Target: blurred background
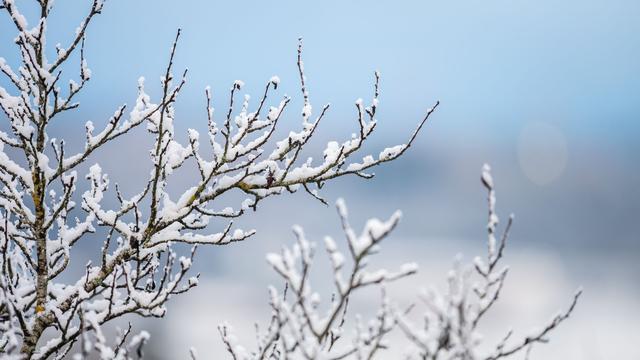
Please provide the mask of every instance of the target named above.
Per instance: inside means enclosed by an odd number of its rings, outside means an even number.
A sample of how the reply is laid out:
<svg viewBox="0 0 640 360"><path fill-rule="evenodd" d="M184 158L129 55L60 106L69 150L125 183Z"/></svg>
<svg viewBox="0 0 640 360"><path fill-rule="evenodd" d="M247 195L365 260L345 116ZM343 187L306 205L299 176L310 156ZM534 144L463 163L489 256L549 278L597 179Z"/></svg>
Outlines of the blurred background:
<svg viewBox="0 0 640 360"><path fill-rule="evenodd" d="M53 133L82 148L85 121L103 124L120 103L134 104L138 76L145 76L149 93L156 96L176 29L184 29L176 57L176 72L189 67L188 83L178 102L176 127L185 137L188 127L206 132L204 86L211 85L218 114L226 110L229 88L236 78L246 81L243 90L257 98L272 74L282 78L273 105L286 93L295 98L279 133L299 128L300 93L295 62L298 36L304 37L304 56L311 98L317 112L326 102L333 105L307 156L318 155L328 139L343 140L358 128L354 100L372 98L374 70L382 72L378 130L362 155L405 142L428 108L440 99L441 105L405 157L376 169L375 179L345 178L327 184L321 193L332 205L339 196L347 201L355 229L370 217L386 218L396 209L404 210L401 225L384 245L377 264L392 268L410 260L421 264L420 274L399 284L391 295L401 303L411 302L420 287L442 286L455 254L462 253L468 261L485 250L486 194L479 181L482 163L491 163L497 188L498 210L504 221L511 212L517 215L505 261L512 268L503 297L483 326L489 343L511 328L523 335L568 305L574 290L582 286L585 292L574 315L551 336L551 342L534 348L532 359L640 359L640 229L640 88L640 1L610 0L367 1L220 1L110 0L88 32L86 55L93 77L81 100L81 108L57 124ZM195 266L202 274L200 287L170 303L166 320L150 320L145 325L153 335L148 350L152 359L186 359L191 345L206 359L224 358L216 325L225 320L234 325L242 344L254 346L254 321L268 322L267 284L281 285L264 260L265 254L293 241L291 225L304 225L309 238L319 243L325 234L341 240L340 225L333 206L327 207L303 193L266 200L238 225L259 230L255 238L232 246L201 249ZM147 150L151 140L142 130L93 156L111 177L132 192L143 182L150 169ZM88 1L58 1L49 28L50 44L66 43L90 5ZM11 24L0 21L0 54L10 62L16 59ZM193 174L182 174L174 180L175 192L189 184ZM353 308L366 313L376 306L364 297ZM385 358L398 359L402 353L388 352ZM317 273L327 273L319 261ZM80 256L78 270L87 262Z"/></svg>

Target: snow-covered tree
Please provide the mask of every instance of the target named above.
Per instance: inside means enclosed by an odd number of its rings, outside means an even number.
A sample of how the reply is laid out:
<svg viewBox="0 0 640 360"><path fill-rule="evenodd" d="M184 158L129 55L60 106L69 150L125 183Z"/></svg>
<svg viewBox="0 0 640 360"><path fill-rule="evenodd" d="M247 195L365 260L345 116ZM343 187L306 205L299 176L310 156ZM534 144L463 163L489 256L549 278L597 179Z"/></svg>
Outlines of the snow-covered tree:
<svg viewBox="0 0 640 360"><path fill-rule="evenodd" d="M276 140L274 130L291 100L286 96L273 107L266 104L279 85L279 77L269 79L256 105L250 108L249 96L238 98L244 82L235 81L229 91L229 105L220 118L214 117L210 89L205 89L207 132L202 138L196 130L189 130L186 144L176 140L174 105L186 81L186 71L175 77L173 64L180 32L173 42L166 70L160 80L161 98L154 100L145 92L144 79L138 80L138 97L130 111L120 105L102 129L87 121L83 151L69 155L65 140L50 137L48 132L55 119L79 106L75 100L92 76L83 52L87 27L103 9L103 0L95 0L67 46L47 47L47 23L53 0L33 0L40 17L29 22L13 0L1 0L0 9L16 29L15 42L19 64L0 58L0 69L9 88L0 86L0 108L6 121L0 131L0 359L60 359L71 355L82 360L95 351L103 359L140 358L149 334L145 331L133 336L131 326L119 332L114 340L107 340L101 326L127 314L162 318L169 299L198 285L198 275L189 274L198 245L225 245L246 239L256 232L234 228L232 219L252 215L264 198L302 190L326 204L318 192L325 182L349 174L371 179L368 169L403 155L437 106L430 107L406 143L384 149L376 157L368 155L353 159L376 127L380 75L376 72L373 98L367 107L361 99L355 102L357 133L343 142L329 141L319 161L299 159L329 108L329 104L314 112L307 89L301 41L296 55L303 102L301 127ZM410 308L401 308L385 290L385 284L415 274L418 266L408 263L393 271L369 269L371 257L380 251L380 245L401 219L398 211L385 221L370 219L359 236L349 224L346 206L338 200L337 207L347 241L345 254L331 237L324 240L334 286L332 294L320 294L311 287L310 273L316 246L307 240L301 228L295 228L297 243L278 254L268 254L267 261L286 283L283 293L270 287L271 321L259 335L256 349L240 346L227 324L218 327L224 343L233 359L371 359L390 346L386 337L393 330L403 333L412 345L408 359L499 359L530 349L533 344L547 341L549 333L570 316L581 292L576 293L568 309L523 339L513 339L511 331L486 354L480 352L479 322L499 297L508 270L499 266L513 219L509 219L498 241L494 186L488 167L483 168L482 181L489 193L488 252L486 259L477 258L470 266L457 265L450 273L447 291L427 291L420 297L426 306L423 325L416 326ZM134 129L144 126L154 139L150 154L150 174L137 194L124 194L92 159L92 153ZM381 305L375 317L367 322L358 317L355 326L346 325L351 295L364 287L381 287ZM103 242L98 263L71 257L73 247L90 236L99 236ZM166 190L180 167L198 172L198 180L176 195ZM83 275L72 281L63 281L71 261L87 264ZM245 194L244 200L232 207L221 207L220 197L230 192ZM61 68L75 58L80 64L76 79L63 79ZM87 168L88 190L78 195L77 187L80 167ZM226 220L226 225L212 233L211 220ZM109 208L109 196L118 205Z"/></svg>
<svg viewBox="0 0 640 360"><path fill-rule="evenodd" d="M117 108L103 129L89 122L85 123L86 137L83 151L69 154L66 139L51 138L47 133L54 121L80 106L75 100L92 76L84 55L85 34L89 25L103 9L103 0L93 0L86 16L80 22L69 44L52 47L47 43L48 20L54 1L36 0L27 5L37 7L38 18L28 20L13 0L1 0L0 10L15 29L15 48L20 60L15 63L0 57L0 67L8 88L0 87L0 105L6 124L0 133L0 355L4 357L41 359L66 357L76 343L81 343L79 357L83 358L89 351L97 350L103 358L125 358L136 353L147 337L145 332L126 341L129 331L124 331L113 346L109 346L100 328L103 324L127 314L158 317L164 316L166 303L171 296L184 293L198 284L198 276L188 276L197 245L223 245L248 239L255 231L234 228L232 219L251 214L265 198L301 189L324 203L318 191L325 182L348 174L370 179L368 169L402 156L439 103L429 109L405 144L384 149L378 156L354 156L376 128L379 74L375 74L374 96L368 107L361 100L355 101L358 132L343 142L330 141L318 159L300 159L302 152L328 111L329 105L314 111L307 88L300 44L297 62L303 100L301 128L290 131L283 139L275 139L274 130L291 99L285 97L271 107L266 102L279 85L279 77L271 77L256 105L250 108L249 97L238 99L244 82L235 81L230 89L228 109L217 119L211 106L211 92L206 89L208 131L202 137L196 130L189 130L187 143L178 142L174 128L175 103L185 83L187 71L175 76L173 63L180 32L173 43L168 64L160 82L161 98L153 100L146 92L144 79L138 80L138 97L130 110L124 105ZM105 145L129 133L133 128L145 127L154 139L150 152L151 170L144 187L134 194L124 194L92 159L92 155ZM71 249L92 233L102 234L103 247L96 263L71 257ZM191 166L200 178L176 196L166 191L175 170ZM85 273L74 281L60 280L71 261L87 264ZM220 208L220 196L231 192L245 193L246 199L235 206ZM79 76L65 80L61 68L73 60L79 62ZM367 255L376 241L372 236L370 244L357 243L353 251L360 257ZM210 233L209 222L214 219L228 219L227 225ZM82 175L88 180L89 188L80 195L76 189ZM193 247L188 256L178 256L175 246ZM107 197L117 198L117 206L109 209ZM360 280L375 282L393 275L370 275L383 277ZM292 283L292 291L302 291L304 285ZM86 175L77 173L82 164L89 169ZM405 269L397 277L411 270Z"/></svg>
<svg viewBox="0 0 640 360"><path fill-rule="evenodd" d="M397 329L404 334L412 345L403 358L435 360L451 359L460 360L495 360L505 358L524 351L527 355L534 344L548 342L548 334L571 315L582 292L578 290L568 308L521 339L512 339L513 331L507 328L504 338L487 352L481 352L482 337L477 327L487 312L497 301L505 281L508 267L499 267L514 218L511 214L499 241L496 236L499 219L495 210L496 197L489 165L484 165L481 180L488 193L489 218L487 228L487 259L477 257L471 265L462 265L458 258L448 277L448 286L444 292L433 289L418 294L426 309L421 318L425 322L419 326L413 324L410 314L415 306L399 307L385 289L386 284L416 273L418 265L411 263L404 264L395 271L369 269L373 256L380 251L380 244L398 224L401 215L398 210L386 221L370 218L359 236L348 223L348 213L343 200L338 200L337 206L347 244L348 253L344 255L331 237L325 237L324 244L333 276L334 289L332 293L319 293L312 287L310 274L316 246L307 240L301 228L295 226L296 244L290 248L285 247L281 254L267 254L267 261L286 283L284 292L280 293L273 287L269 287L272 316L265 331L258 334L256 350L242 346L226 324L218 328L228 351L234 360L293 359L373 359L387 349L393 354L390 358L399 358L403 350L387 341L389 333ZM366 322L356 315L356 323L350 326L345 322L350 297L363 288L372 286L380 287L381 303L375 317Z"/></svg>

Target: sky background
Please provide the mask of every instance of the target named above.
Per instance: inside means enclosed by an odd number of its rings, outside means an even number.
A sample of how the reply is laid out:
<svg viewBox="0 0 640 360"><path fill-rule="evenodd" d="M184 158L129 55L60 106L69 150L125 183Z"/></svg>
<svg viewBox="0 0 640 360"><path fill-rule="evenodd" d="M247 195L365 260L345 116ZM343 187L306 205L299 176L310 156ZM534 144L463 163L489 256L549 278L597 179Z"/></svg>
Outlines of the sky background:
<svg viewBox="0 0 640 360"><path fill-rule="evenodd" d="M309 154L318 153L328 139L347 139L356 128L355 99L371 99L374 70L382 72L378 130L367 150L375 154L384 147L404 142L428 107L440 99L441 105L406 156L377 170L374 180L342 179L325 186L323 194L332 204L340 195L348 201L356 228L370 217L386 217L399 208L405 213L400 227L388 241L379 264L390 265L416 260L424 270L397 290L399 301L410 301L414 288L442 282L454 255L461 252L471 257L484 249L485 194L478 179L483 162L492 164L498 192L498 209L504 220L511 211L517 215L507 260L512 269L503 301L485 328L489 338L510 326L525 332L567 305L574 290L582 285L586 292L573 318L558 329L551 342L533 351L533 359L640 359L638 324L640 320L640 160L640 20L640 3L634 0L442 1L221 1L110 0L88 32L86 55L94 76L81 98L80 110L61 119L52 132L81 148L85 121L103 124L119 104L135 102L137 77L145 76L149 93L156 95L176 29L184 29L176 57L176 71L189 67L188 83L178 102L176 128L185 135L187 128L206 129L203 88L211 84L218 113L225 109L228 90L235 79L245 80L245 91L256 97L273 74L282 79L277 95L291 94L295 98L282 128L297 127L300 100L295 57L298 36L304 37L304 57L312 102L317 110L327 102L333 106ZM336 213L303 193L265 201L257 213L249 215L241 224L259 230L258 236L246 243L201 251L198 263L203 285L170 305L167 321L151 321L153 355L160 359L186 358L187 348L194 345L205 358L220 359L216 324L225 320L235 325L244 343L252 345L253 322L268 319L266 284L275 282L263 255L293 241L289 226L303 224L312 240L320 241L324 234L340 236ZM134 190L148 172L146 133L140 131L95 155L92 161L100 162L113 179ZM67 43L90 2L58 0L49 27L49 44ZM0 55L15 65L14 30L5 17L0 22ZM363 310L367 310L366 298L359 300ZM187 184L189 176L174 181Z"/></svg>

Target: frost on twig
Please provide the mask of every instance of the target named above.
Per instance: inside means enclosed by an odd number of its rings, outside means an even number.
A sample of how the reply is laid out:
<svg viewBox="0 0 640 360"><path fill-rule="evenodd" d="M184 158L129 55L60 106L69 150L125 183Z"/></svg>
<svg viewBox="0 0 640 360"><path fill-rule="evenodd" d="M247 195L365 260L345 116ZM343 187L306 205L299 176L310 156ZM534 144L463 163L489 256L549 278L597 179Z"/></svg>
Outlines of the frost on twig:
<svg viewBox="0 0 640 360"><path fill-rule="evenodd" d="M164 316L169 298L187 291L198 284L198 276L188 276L197 245L224 245L250 238L255 231L234 228L232 220L255 210L262 199L302 189L324 203L318 191L325 182L347 174L370 178L370 168L399 157L409 148L438 103L429 110L405 144L385 149L377 156L366 155L355 161L355 155L375 129L379 90L379 73L375 74L374 94L370 107L356 101L356 135L343 142L330 141L317 159L300 160L299 156L328 112L328 104L315 113L311 104L302 56L302 43L298 46L297 61L304 103L301 113L301 127L276 140L273 132L291 100L286 96L271 106L267 105L281 80L273 76L266 84L257 104L251 105L249 96L239 99L244 82L236 80L229 90L229 105L220 118L215 117L209 88L205 89L207 132L203 134L189 129L187 142L178 142L174 122L176 118L175 104L186 82L187 71L174 75L174 62L180 31L173 42L167 67L160 80L161 96L154 100L145 90L145 79L139 78L137 99L132 107L119 106L103 127L88 121L85 125L84 148L72 154L64 139L50 138L48 131L59 115L76 109L79 105L75 100L93 76L83 48L88 24L103 10L104 0L93 0L68 44L56 45L55 52L47 47L47 28L53 0L38 0L40 18L28 22L14 0L0 0L0 11L15 29L19 65L0 57L0 71L7 81L0 88L0 108L7 121L7 130L0 133L0 355L16 354L35 359L53 358L82 338L83 317L91 320L96 334L101 325L126 314L159 317ZM143 187L133 194L125 194L90 157L103 146L144 125L154 141L150 153L150 171ZM61 281L71 261L72 249L90 233L98 233L102 241L102 252L91 261L73 258L87 265L84 275L72 281ZM196 169L199 179L175 194L167 190L179 168ZM89 189L77 195L78 168L87 164ZM245 200L230 207L220 207L220 198L231 192L243 194ZM77 77L64 80L61 69L72 60L78 60L79 67ZM209 224L217 219L227 222L213 232ZM52 334L52 341L43 342L44 332Z"/></svg>
<svg viewBox="0 0 640 360"><path fill-rule="evenodd" d="M400 218L400 213L396 212L386 221L372 219L367 222L361 234L357 235L349 225L346 206L342 200L338 200L337 205L348 247L347 255L340 251L335 241L329 237L325 237L324 246L330 261L334 288L332 296L324 296L315 291L311 284L310 275L316 249L316 245L307 240L302 229L295 226L296 243L293 247L284 247L281 253L271 253L266 256L271 267L282 277L286 284L284 293L280 293L273 287L269 288L272 317L266 330L258 334L257 349L251 352L239 345L226 324L220 326L220 333L228 351L234 359L343 359L349 357L361 359L370 359L379 351L386 348L385 336L393 329L395 322L383 284L414 274L417 270L416 264L406 264L394 273L383 269L375 270L368 269L370 258L379 251L379 244L396 226ZM345 323L349 300L353 293L367 286L378 286L381 290L381 304L376 317L365 323L358 316L354 336L345 333Z"/></svg>
<svg viewBox="0 0 640 360"><path fill-rule="evenodd" d="M473 359L496 360L518 353L524 350L528 352L533 344L547 342L549 333L570 316L576 305L582 291L578 289L568 309L555 315L550 321L521 339L513 339L513 330L508 330L502 340L487 354L480 353L478 349L482 339L478 326L483 317L497 301L503 288L508 269L500 265L514 217L510 215L499 242L496 237L499 219L495 209L496 200L493 180L489 165L484 164L482 171L481 181L488 193L487 255L485 260L478 256L471 265L463 265L458 258L454 267L450 272L448 278L448 286L445 292L441 293L433 289L423 292L420 297L426 308L424 315L424 324L416 326L403 311L396 310L395 315L399 327L414 345L415 349L410 355L408 359Z"/></svg>

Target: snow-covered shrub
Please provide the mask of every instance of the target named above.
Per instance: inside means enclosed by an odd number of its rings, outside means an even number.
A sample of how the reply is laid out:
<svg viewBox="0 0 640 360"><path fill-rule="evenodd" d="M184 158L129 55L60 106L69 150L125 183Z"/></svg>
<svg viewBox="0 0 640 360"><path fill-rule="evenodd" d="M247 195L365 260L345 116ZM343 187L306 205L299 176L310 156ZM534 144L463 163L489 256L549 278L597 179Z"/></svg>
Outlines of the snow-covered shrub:
<svg viewBox="0 0 640 360"><path fill-rule="evenodd" d="M218 327L226 347L233 360L292 359L374 359L386 352L386 358L399 358L403 352L406 359L498 360L525 351L527 356L533 344L547 342L549 333L570 316L582 291L576 292L568 309L555 315L547 322L522 339L512 339L513 331L507 330L503 339L486 354L478 350L482 339L478 326L484 315L497 301L506 278L508 267L499 267L513 220L511 215L499 241L495 238L499 219L495 210L496 197L489 165L484 165L481 180L488 193L489 218L487 228L487 259L476 258L473 264L465 266L457 262L448 275L448 287L443 293L433 289L420 293L420 300L426 307L420 326L413 325L409 315L416 306L401 307L393 302L393 294L387 294L385 284L416 273L418 265L411 263L405 264L395 271L369 269L373 255L380 251L380 243L396 226L400 218L400 212L396 212L386 222L370 218L359 236L349 225L346 207L342 200L338 200L337 206L348 247L348 254L341 253L333 238L325 237L324 246L330 261L334 284L333 293L318 293L312 286L310 278L312 262L316 247L306 239L301 228L294 228L297 241L293 247L283 249L282 254L267 254L267 261L286 283L284 293L279 293L274 287L270 287L272 315L266 331L258 334L256 350L240 345L227 324ZM356 315L356 325L345 323L349 300L354 293L367 286L379 286L381 291L381 304L374 319L364 321ZM397 344L390 344L385 337L396 329L403 333L412 345L407 353ZM476 274L477 280L472 282L472 273Z"/></svg>

